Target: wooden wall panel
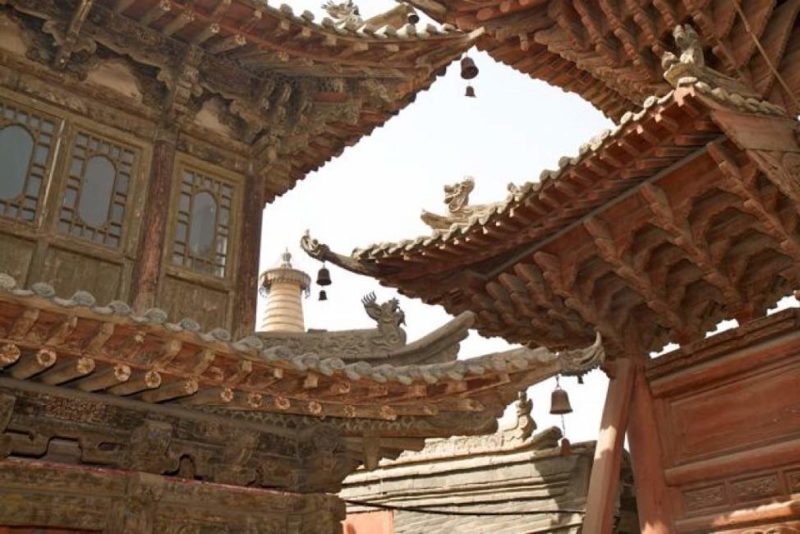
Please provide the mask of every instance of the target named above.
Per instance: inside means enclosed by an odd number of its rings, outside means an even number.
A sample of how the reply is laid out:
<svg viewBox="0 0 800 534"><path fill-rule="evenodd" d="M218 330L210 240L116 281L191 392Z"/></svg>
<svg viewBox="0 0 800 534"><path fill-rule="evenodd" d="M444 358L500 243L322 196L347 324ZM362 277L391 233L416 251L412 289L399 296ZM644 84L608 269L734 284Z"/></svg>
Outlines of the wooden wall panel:
<svg viewBox="0 0 800 534"><path fill-rule="evenodd" d="M35 246L35 243L31 240L2 233L0 233L0 271L8 274L21 281L26 280Z"/></svg>
<svg viewBox="0 0 800 534"><path fill-rule="evenodd" d="M227 291L205 287L195 282L185 280L168 275L164 280L163 291L158 305L167 312L170 320L177 321L184 318L191 318L200 323L204 328L227 327L229 322L229 297Z"/></svg>
<svg viewBox="0 0 800 534"><path fill-rule="evenodd" d="M669 465L679 465L687 462L768 443L790 436L800 436L800 358L796 357L791 361L765 371L761 370L739 375L722 383L714 383L701 391L664 400L666 407L663 423L671 436L682 438L673 442L672 456L668 460Z"/></svg>
<svg viewBox="0 0 800 534"><path fill-rule="evenodd" d="M79 290L89 291L96 299L99 304L104 304L116 299L124 299L122 283L122 266L99 258L51 246L48 250L44 265L43 280L54 287L58 296L69 297Z"/></svg>
<svg viewBox="0 0 800 534"><path fill-rule="evenodd" d="M663 447L662 463L671 498L674 525L677 532L739 532L757 526L768 526L777 533L800 525L800 333L800 310L787 310L683 348L651 363L648 373L656 411L656 429Z"/></svg>

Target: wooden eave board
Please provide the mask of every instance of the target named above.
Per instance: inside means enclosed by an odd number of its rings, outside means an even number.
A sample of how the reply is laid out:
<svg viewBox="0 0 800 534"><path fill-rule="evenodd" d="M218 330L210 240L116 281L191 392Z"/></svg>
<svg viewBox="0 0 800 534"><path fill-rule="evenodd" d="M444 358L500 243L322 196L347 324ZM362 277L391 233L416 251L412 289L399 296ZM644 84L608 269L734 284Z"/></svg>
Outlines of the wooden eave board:
<svg viewBox="0 0 800 534"><path fill-rule="evenodd" d="M359 29L341 29L317 24L308 18L294 13L287 4L276 7L235 0L226 8L214 14L218 2L198 2L192 8L177 0L167 0L170 9L157 19L147 23L149 27L161 31L183 13L192 13L193 19L174 33L173 37L187 42L212 24L218 25L218 32L199 46L207 49L232 36L239 35L258 48L287 54L287 62L313 61L321 66L360 66L383 70L400 69L413 72L418 68L416 64L419 57L439 50L444 56L449 51L457 55L470 46L472 39L468 34L453 30L431 30L421 28L415 33L399 27L397 35L379 35ZM148 0L136 0L123 11L124 15L138 21L147 20L147 15L154 6ZM102 6L112 10L116 2L112 0L100 0ZM261 12L260 19L254 20L254 12Z"/></svg>
<svg viewBox="0 0 800 534"><path fill-rule="evenodd" d="M583 343L593 327L598 329L615 352L650 352L673 340L684 344L701 338L722 319L738 318L742 324L765 313L766 309L800 283L800 220L796 211L798 192L786 183L777 167L763 158L798 160L800 149L790 136L796 125L775 112L774 106L736 96L713 100L709 88L684 88L655 105L650 101L644 112L605 138L595 150L546 177L554 184L569 172L600 158L629 173L624 187L586 207L572 220L560 220L558 211L544 211L541 218L558 222L537 240L525 235L522 245L507 237L485 234L484 254L459 246L467 233L480 230L507 216L510 205L520 205L515 197L483 220L403 244L384 244L357 254L356 259L385 283L455 313L471 310L477 314L477 329L487 336L499 335L512 342L539 344L554 348ZM604 156L609 147L625 145L625 137L654 121L669 130L666 137L650 130L647 137L662 140L656 150L631 161L622 159L620 152ZM571 202L597 190L597 182L580 190ZM541 185L533 194L527 189L524 198L534 198L547 188ZM617 179L613 172L605 172L603 180Z"/></svg>
<svg viewBox="0 0 800 534"><path fill-rule="evenodd" d="M2 274L0 293L0 360L3 374L69 388L95 381L104 385L90 390L156 403L179 403L185 406L215 406L231 410L260 411L316 416L393 420L402 416L435 416L443 412L499 412L517 391L541 379L540 367L551 369L556 355L537 353L494 354L469 360L438 364L398 366L359 363L347 364L333 354L292 354L279 347L265 348L258 338L250 337L233 342L227 332L219 328L203 333L190 318L172 324L159 309L138 316L120 302L98 307L89 294L80 291L71 299L56 298L50 287L39 283L30 290L17 289L12 278ZM120 368L126 368L124 379L105 381ZM72 370L79 363L92 366L76 374ZM43 356L52 360L46 365L37 363ZM133 387L137 382L147 382L147 386ZM71 372L68 379L54 378Z"/></svg>
<svg viewBox="0 0 800 534"><path fill-rule="evenodd" d="M476 3L463 0L438 2L445 10L426 10L435 20L450 22L463 30L485 25L487 33L478 44L494 58L534 77L580 95L615 120L626 110L635 109L651 94L664 94L670 87L661 79L660 60L665 51L677 52L671 33L675 25L690 21L701 37L706 51L705 60L712 68L750 84L764 97L796 114L796 100L787 97L756 43L760 43L769 58L769 64L776 67L793 92L797 94L797 70L791 58L797 53L800 33L800 1L751 0L741 3L743 19L737 14L735 2L576 2L511 0L505 1L493 0Z"/></svg>
<svg viewBox="0 0 800 534"><path fill-rule="evenodd" d="M522 184L519 192L509 196L491 215L475 219L470 222L430 236L393 243L383 243L357 250L354 257L360 261L378 265L404 267L397 276L404 279L413 278L420 274L454 270L458 265L475 264L516 248L549 237L567 227L586 214L613 200L637 185L644 179L690 155L697 147L682 147L673 143L669 132L653 123L657 115L671 116L680 121L685 121L690 115L677 103L669 99L648 109L647 113L611 132L604 133L597 145L572 158L562 158L563 166L556 170L543 171L539 181ZM629 172L636 162L630 155L621 154L618 147L621 143L640 148L642 160L651 157L654 152L675 149L672 153L639 173ZM638 133L641 128L647 129L649 134L658 136L660 142L656 145L647 141ZM625 164L620 167L614 168L603 162L606 153ZM531 222L519 229L515 214L530 218ZM441 250L448 253L448 261L437 262L434 258ZM541 198L557 199L558 207L553 209ZM468 244L471 237L481 245L476 251ZM562 184L568 184L569 189L558 191Z"/></svg>

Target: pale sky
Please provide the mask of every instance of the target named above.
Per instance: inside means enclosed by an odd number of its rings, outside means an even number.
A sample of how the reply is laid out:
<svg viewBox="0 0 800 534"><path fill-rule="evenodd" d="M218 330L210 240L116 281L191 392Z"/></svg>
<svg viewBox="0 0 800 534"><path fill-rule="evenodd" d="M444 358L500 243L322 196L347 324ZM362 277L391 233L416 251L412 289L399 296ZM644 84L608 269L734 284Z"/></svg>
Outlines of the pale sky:
<svg viewBox="0 0 800 534"><path fill-rule="evenodd" d="M422 208L444 214L443 186L473 175L476 184L471 203L495 202L505 197L507 184L536 180L543 169L556 168L559 157L576 155L578 147L613 124L598 111L577 96L521 74L490 59L486 54L471 52L481 72L473 82L478 98L465 98L466 82L460 78L458 62L451 64L446 73L397 116L301 182L296 187L265 208L262 234L261 271L277 265L285 246L293 253L293 265L308 272L314 280L320 264L301 252L298 243L305 230L340 254L378 241L392 241L430 234L418 216ZM374 323L366 315L360 302L362 295L374 290L381 302L397 296L406 315L408 340L413 341L452 319L441 307L433 307L401 296L373 280L329 265L334 285L327 287L329 301L318 302L316 285L310 298L304 301L307 327L332 330L373 327ZM578 386L574 378L562 379L562 385L569 393L574 412L566 417L567 437L574 442L596 439L607 383L606 376L595 370ZM554 380L545 381L528 391L534 403L533 414L540 430L560 422L548 413ZM511 348L500 338L484 339L473 332L461 345L460 359ZM364 18L395 6L391 0L361 0L359 7ZM289 0L296 14L308 9L322 19L321 0ZM259 299L259 322L265 300Z"/></svg>

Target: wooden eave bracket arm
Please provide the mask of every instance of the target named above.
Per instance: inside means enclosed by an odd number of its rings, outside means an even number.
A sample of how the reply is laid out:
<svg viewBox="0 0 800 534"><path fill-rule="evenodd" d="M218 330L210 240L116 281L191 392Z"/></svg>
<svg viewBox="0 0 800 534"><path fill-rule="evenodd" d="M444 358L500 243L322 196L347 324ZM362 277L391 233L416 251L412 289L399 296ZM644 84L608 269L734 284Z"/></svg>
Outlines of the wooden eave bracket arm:
<svg viewBox="0 0 800 534"><path fill-rule="evenodd" d="M311 237L307 230L300 242L301 248L311 257L320 261L329 262L335 265L351 272L372 277L378 276L379 272L375 267L366 265L351 257L335 253L326 245Z"/></svg>
<svg viewBox="0 0 800 534"><path fill-rule="evenodd" d="M591 346L579 349L559 352L558 357L561 367L561 374L565 376L574 376L581 377L588 372L604 364L606 356L600 333L598 331L595 341Z"/></svg>

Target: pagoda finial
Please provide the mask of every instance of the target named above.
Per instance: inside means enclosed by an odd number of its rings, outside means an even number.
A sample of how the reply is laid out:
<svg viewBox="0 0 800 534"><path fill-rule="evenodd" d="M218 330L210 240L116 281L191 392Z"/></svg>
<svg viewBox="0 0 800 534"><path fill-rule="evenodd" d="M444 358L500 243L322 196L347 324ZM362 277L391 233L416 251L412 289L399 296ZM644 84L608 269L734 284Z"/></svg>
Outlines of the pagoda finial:
<svg viewBox="0 0 800 534"><path fill-rule="evenodd" d="M291 262L291 254L288 249L288 247L287 247L281 256L281 267L287 268L291 268L292 267Z"/></svg>

